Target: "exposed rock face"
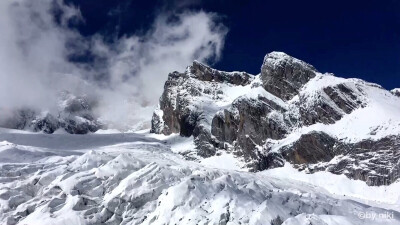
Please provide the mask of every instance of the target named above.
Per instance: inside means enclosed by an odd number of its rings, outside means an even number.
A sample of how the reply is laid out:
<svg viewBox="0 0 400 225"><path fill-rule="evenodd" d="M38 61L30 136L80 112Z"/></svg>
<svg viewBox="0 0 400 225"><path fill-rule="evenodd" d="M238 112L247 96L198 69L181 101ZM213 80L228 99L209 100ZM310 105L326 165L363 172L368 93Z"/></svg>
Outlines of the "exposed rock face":
<svg viewBox="0 0 400 225"><path fill-rule="evenodd" d="M344 174L347 176L352 178L366 181L368 185L387 185L396 181L400 176L400 136L389 136L376 141L368 140L364 140L360 142L352 144L342 144L338 146L339 150L345 152L337 157L337 162L330 162L325 166L323 166L319 169L326 169L331 172L338 174Z"/></svg>
<svg viewBox="0 0 400 225"><path fill-rule="evenodd" d="M163 111L159 109L158 109L154 111L152 118L151 127L150 131L151 133L155 133L159 134L163 133L164 125L163 115Z"/></svg>
<svg viewBox="0 0 400 225"><path fill-rule="evenodd" d="M34 119L30 122L29 127L33 129L33 131L37 132L42 131L46 133L52 133L60 127L60 123L59 122L52 114L47 113L42 116L34 117Z"/></svg>
<svg viewBox="0 0 400 225"><path fill-rule="evenodd" d="M286 132L285 128L281 128L279 122L274 121L274 118L269 118L268 114L275 110L284 110L273 102L265 98L261 97L257 99L251 99L241 98L234 101L230 109L225 109L223 112L219 113L214 117L212 122L211 133L221 141L225 141L232 144L239 137L243 137L248 134L258 145L268 138L277 139L282 138Z"/></svg>
<svg viewBox="0 0 400 225"><path fill-rule="evenodd" d="M400 178L400 136L394 136L386 137L376 141L370 140L365 140L355 143L349 144L332 137L324 132L313 132L303 135L295 142L288 146L281 148L279 152L270 152L253 156L253 159L259 159L252 166L251 171L258 171L283 166L285 161L292 163L300 170L305 170L310 173L326 170L335 174L343 174L350 178L365 181L369 185L377 186L391 184Z"/></svg>
<svg viewBox="0 0 400 225"><path fill-rule="evenodd" d="M259 76L252 76L243 72L235 72L229 73L216 70L197 62L187 68L184 73L173 72L168 77L159 107L154 113L151 132L167 134L178 133L182 136L193 136L197 149L194 154L200 157L210 157L220 150L232 152L245 163L250 171L256 171L283 166L286 160L300 169L305 169L310 172L325 170L338 174L344 174L349 177L366 181L370 185L384 185L392 183L399 178L399 150L398 137L400 133L400 99L391 94L378 85L355 79L345 79L336 77L331 74L321 74L311 65L282 53L274 52L266 55ZM377 115L371 118L371 113Z"/></svg>
<svg viewBox="0 0 400 225"><path fill-rule="evenodd" d="M181 86L184 82L185 78L183 74L177 72L173 72L168 75L168 79L164 86L164 91L160 99L160 108L163 112L161 116L155 113L153 117L153 121L157 120L160 124L155 125L154 121L152 124L153 127L151 131L153 132L162 133L168 135L174 133L180 133L180 118L178 114L180 108L188 104L181 101L184 99L178 97L175 88Z"/></svg>
<svg viewBox="0 0 400 225"><path fill-rule="evenodd" d="M400 88L396 88L396 89L391 90L391 93L395 95L396 96L400 97Z"/></svg>
<svg viewBox="0 0 400 225"><path fill-rule="evenodd" d="M365 93L356 85L352 83L341 83L336 85L325 87L317 91L313 95L309 95L309 93L299 94L299 100L297 103L302 122L305 125L310 125L318 123L332 124L341 119L344 115L349 114L356 109L361 107L365 107L366 103L365 98Z"/></svg>
<svg viewBox="0 0 400 225"><path fill-rule="evenodd" d="M306 93L300 93L297 99L287 103L267 95L269 98L260 95L256 98L239 98L235 100L229 108L219 112L213 118L211 129L211 133L221 142L226 142L234 146L237 154L243 156L245 160L251 162L248 165L251 170L259 170L268 169L263 166L270 165L274 167L281 163L265 163L271 161L271 154L264 157L262 153L256 154L257 150L257 146L261 146L265 145L267 140L279 140L283 138L299 127L314 125L318 123L329 124L333 124L344 116L359 108L365 107L366 104L365 95L362 91L358 90L357 85L352 85L348 83L342 83L337 85L326 87L316 90L314 94ZM328 135L320 140L316 140L310 144L317 148L323 149L327 147L317 145L324 143L330 139ZM300 146L299 154L306 154L307 146ZM327 152L320 152L321 155L326 156ZM298 152L291 149L293 155ZM315 159L308 162L313 163ZM311 140L304 139L306 142ZM330 143L336 143L330 140ZM279 159L277 162L283 161Z"/></svg>
<svg viewBox="0 0 400 225"><path fill-rule="evenodd" d="M311 132L313 133L304 134L295 142L289 147L285 146L282 150L282 154L285 159L294 164L312 164L320 162L330 161L336 155L333 148L337 142L336 140L327 134L322 132Z"/></svg>
<svg viewBox="0 0 400 225"><path fill-rule="evenodd" d="M159 108L153 115L151 132L160 133L167 135L174 133L178 133L182 136L188 137L193 135L195 138L195 143L198 149L197 154L203 157L208 157L214 155L216 150L220 145L219 141L211 135L210 129L212 117L209 116L216 113L220 108L212 106L214 102L222 99L224 94L221 88L227 86L227 87L248 85L254 79L252 75L242 72L235 72L229 73L216 70L205 65L195 61L192 65L188 67L184 73L174 72L169 74L164 87L164 91L160 99Z"/></svg>
<svg viewBox="0 0 400 225"><path fill-rule="evenodd" d="M190 70L190 74L191 74L197 79L203 81L213 81L221 83L225 82L228 83L235 85L246 85L250 83L251 79L251 75L244 72L232 72L230 73L213 69L197 61L194 61L192 66L188 68Z"/></svg>
<svg viewBox="0 0 400 225"><path fill-rule="evenodd" d="M400 176L400 136L389 136L376 141L370 140L365 140L355 143L349 144L333 138L326 134L313 132L313 133L302 135L300 139L291 146L283 149L281 156L301 169L306 169L310 172L314 172L324 170L337 174L343 174L351 178L366 181L368 185L387 185L396 181Z"/></svg>
<svg viewBox="0 0 400 225"><path fill-rule="evenodd" d="M285 123L281 117L274 116L270 113L277 111L282 113L286 110L281 106L270 99L260 96L256 99L248 98L239 98L233 102L231 107L220 112L215 115L212 121L211 132L219 141L233 144L238 148L247 151L250 155L255 148L256 145L261 145L268 139L281 139L288 132Z"/></svg>
<svg viewBox="0 0 400 225"><path fill-rule="evenodd" d="M263 83L263 87L269 92L285 100L290 100L293 96L297 95L301 87L305 84L312 78L316 76L317 70L312 66L300 60L299 60L280 52L273 52L266 55L261 69L261 79Z"/></svg>
<svg viewBox="0 0 400 225"><path fill-rule="evenodd" d="M103 126L95 117L92 112L92 108L95 103L90 101L84 97L78 97L64 91L60 96L60 100L58 112L56 114L48 112L40 112L30 109L21 109L13 113L14 116L6 121L0 126L15 129L28 129L37 132L42 131L46 133L52 133L58 129L63 129L67 132L73 134L85 134L89 132L95 132Z"/></svg>

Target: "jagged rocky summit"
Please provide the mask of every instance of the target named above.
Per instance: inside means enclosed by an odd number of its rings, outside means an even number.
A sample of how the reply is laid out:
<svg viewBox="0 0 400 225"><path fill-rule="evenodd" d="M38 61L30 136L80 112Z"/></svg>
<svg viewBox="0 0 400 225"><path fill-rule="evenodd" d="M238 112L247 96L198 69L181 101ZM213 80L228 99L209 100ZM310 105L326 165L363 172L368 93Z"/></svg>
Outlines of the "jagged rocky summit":
<svg viewBox="0 0 400 225"><path fill-rule="evenodd" d="M398 90L389 91L376 84L366 82L359 79L344 79L328 73L321 73L311 65L281 52L273 52L266 55L259 75L252 75L245 72L227 72L219 71L196 61L183 72L173 72L169 74L158 107L153 114L151 132L168 135L178 133L182 136L193 137L196 149L181 153L191 160L214 156L222 151L232 152L251 171L258 171L283 166L285 162L292 163L297 168L311 173L324 170L337 174L343 174L350 178L364 181L369 185L387 185L396 181L400 175L400 99Z"/></svg>

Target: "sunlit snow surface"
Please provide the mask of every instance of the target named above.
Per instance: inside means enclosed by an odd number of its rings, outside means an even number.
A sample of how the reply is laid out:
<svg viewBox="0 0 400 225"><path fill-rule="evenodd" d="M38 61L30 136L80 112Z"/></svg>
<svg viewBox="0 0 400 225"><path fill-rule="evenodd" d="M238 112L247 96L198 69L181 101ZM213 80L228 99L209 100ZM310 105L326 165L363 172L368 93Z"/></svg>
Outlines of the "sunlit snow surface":
<svg viewBox="0 0 400 225"><path fill-rule="evenodd" d="M83 135L56 134L50 135L3 129L0 129L0 224L25 224L29 225L64 224L70 225L81 224L268 224L281 221L285 224L400 224L399 202L400 184L396 183L386 187L370 187L359 181L350 180L346 177L320 172L311 175L296 171L288 163L285 167L256 173L241 172L241 164L233 155L223 153L197 163L184 160L180 153L191 150L194 146L192 140L176 136L151 135L146 132L136 133L118 133L114 131L101 131L95 134Z"/></svg>

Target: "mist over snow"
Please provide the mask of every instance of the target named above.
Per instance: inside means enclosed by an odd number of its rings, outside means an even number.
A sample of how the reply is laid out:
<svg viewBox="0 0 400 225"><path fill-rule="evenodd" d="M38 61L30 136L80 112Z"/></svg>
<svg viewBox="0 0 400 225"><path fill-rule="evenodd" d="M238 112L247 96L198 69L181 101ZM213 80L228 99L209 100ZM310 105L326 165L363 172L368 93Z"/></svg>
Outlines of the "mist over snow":
<svg viewBox="0 0 400 225"><path fill-rule="evenodd" d="M104 41L114 35L96 34L88 37L80 34L74 27L85 20L78 8L66 4L61 0L41 0L37 1L21 0L1 0L0 8L0 121L8 118L15 109L28 108L43 111L54 111L57 107L57 97L61 91L68 91L76 95L84 95L98 102L95 112L104 122L115 128L124 129L141 128L147 125L156 106L168 73L174 71L181 71L194 60L204 61L212 63L219 59L224 45L224 40L227 30L218 20L218 15L201 11L186 11L178 14L163 10L157 15L151 27L139 35L126 36L110 41ZM72 60L75 56L91 55L87 63Z"/></svg>

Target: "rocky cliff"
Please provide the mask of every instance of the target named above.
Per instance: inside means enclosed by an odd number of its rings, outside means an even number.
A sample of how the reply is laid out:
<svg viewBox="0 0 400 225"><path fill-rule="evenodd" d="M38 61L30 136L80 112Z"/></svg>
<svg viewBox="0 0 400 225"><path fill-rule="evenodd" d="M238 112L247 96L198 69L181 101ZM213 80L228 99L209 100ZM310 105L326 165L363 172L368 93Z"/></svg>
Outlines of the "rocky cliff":
<svg viewBox="0 0 400 225"><path fill-rule="evenodd" d="M400 99L395 91L390 92L377 85L357 79L344 79L328 73L323 74L309 64L281 52L272 52L265 56L259 75L253 75L243 72L225 72L216 70L196 61L182 73L174 72L169 74L158 108L153 115L151 132L168 135L175 133L188 137L193 136L196 149L185 153L187 157L193 159L212 156L221 151L231 152L241 159L250 171L258 171L283 166L285 162L290 162L299 169L311 172L324 170L365 181L370 185L384 185L392 183L399 178L400 162Z"/></svg>

